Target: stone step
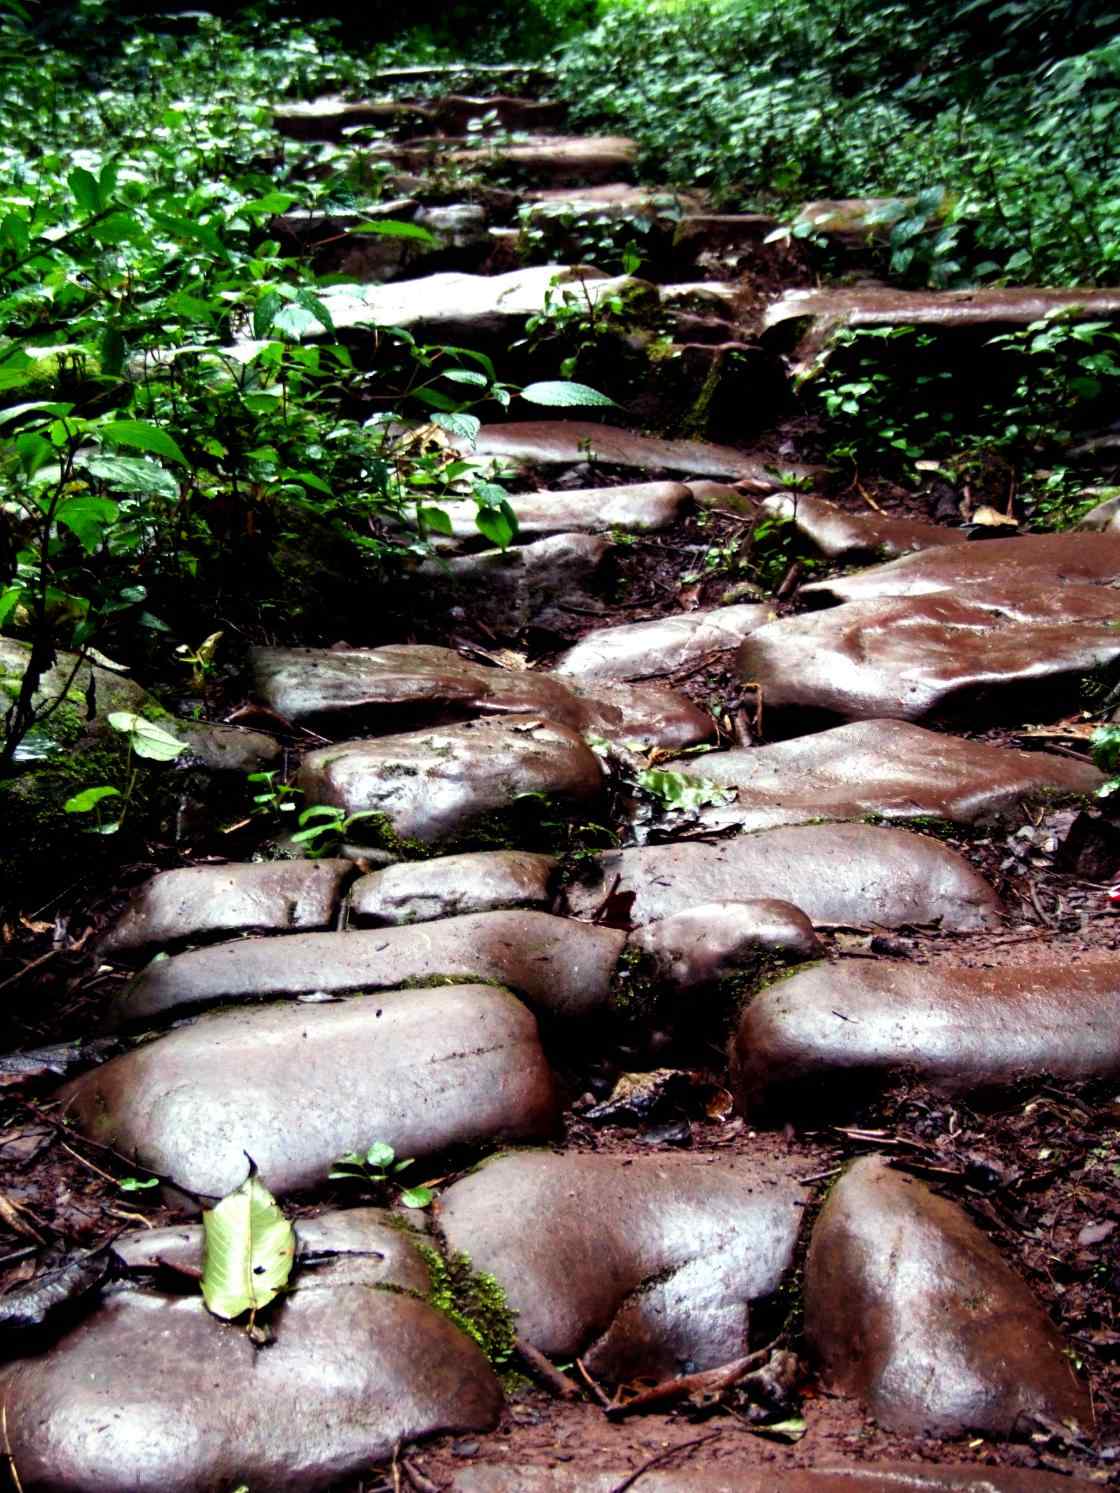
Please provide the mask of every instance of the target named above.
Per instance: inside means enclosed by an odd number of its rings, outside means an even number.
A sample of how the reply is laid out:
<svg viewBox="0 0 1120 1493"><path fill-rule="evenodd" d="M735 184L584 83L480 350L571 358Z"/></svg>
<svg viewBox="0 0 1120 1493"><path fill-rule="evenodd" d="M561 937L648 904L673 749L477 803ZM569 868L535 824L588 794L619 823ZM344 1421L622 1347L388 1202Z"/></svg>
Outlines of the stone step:
<svg viewBox="0 0 1120 1493"><path fill-rule="evenodd" d="M580 187L629 179L633 175L637 152L636 142L623 136L574 136L542 135L515 143L481 140L474 136L414 138L404 145L370 147L369 157L420 172L430 165L455 167L489 177L516 177L533 181L547 180L558 186Z"/></svg>
<svg viewBox="0 0 1120 1493"><path fill-rule="evenodd" d="M831 503L803 494L783 494L763 499L759 506L763 513L789 521L817 552L829 559L850 563L887 559L942 546L960 545L970 538L965 530L915 520L896 518L877 513L851 514Z"/></svg>
<svg viewBox="0 0 1120 1493"><path fill-rule="evenodd" d="M792 1263L805 1200L795 1163L782 1168L763 1162L647 1154L635 1156L529 1152L494 1158L441 1194L440 1224L450 1249L467 1253L476 1268L495 1275L518 1314L518 1334L549 1357L581 1357L594 1376L616 1381L673 1375L686 1363L700 1369L717 1366L746 1353L752 1303L775 1294Z"/></svg>
<svg viewBox="0 0 1120 1493"><path fill-rule="evenodd" d="M695 745L712 738L713 721L683 696L658 686L608 682L589 686L545 671L502 669L467 660L451 649L425 645L388 645L380 648L335 650L255 648L250 656L256 694L270 709L292 721L391 732L403 725L487 716L536 715L579 732L616 741L663 747Z"/></svg>
<svg viewBox="0 0 1120 1493"><path fill-rule="evenodd" d="M467 914L518 908L546 911L552 907L561 864L556 857L536 853L500 850L468 853L429 860L398 863L363 876L352 886L349 903L351 922L360 927L380 927L425 922Z"/></svg>
<svg viewBox="0 0 1120 1493"><path fill-rule="evenodd" d="M838 1464L828 1457L813 1467L747 1466L735 1454L706 1469L667 1471L656 1468L641 1473L642 1493L1094 1493L1101 1485L1095 1481L1053 1473L1025 1471L1016 1466L1001 1468L986 1462L974 1465L918 1462ZM616 1493L635 1469L622 1465L613 1470L531 1465L478 1464L455 1473L450 1493Z"/></svg>
<svg viewBox="0 0 1120 1493"><path fill-rule="evenodd" d="M357 128L368 127L398 134L426 134L437 128L460 134L472 120L490 115L502 129L522 131L549 129L563 123L567 108L560 100L539 100L506 94L480 95L450 94L424 103L400 99L349 100L329 95L310 101L288 102L273 108L273 127L282 135L292 139L318 141L341 140Z"/></svg>
<svg viewBox="0 0 1120 1493"><path fill-rule="evenodd" d="M1105 778L1092 764L1043 752L1017 751L953 737L894 719L871 719L760 747L684 757L665 764L670 768L738 789L735 803L703 810L702 821L715 829L732 824L751 831L824 819L862 819L870 815L902 821L929 817L958 824L983 823L1014 813L1025 800L1096 792Z"/></svg>
<svg viewBox="0 0 1120 1493"><path fill-rule="evenodd" d="M608 534L616 530L628 534L653 533L670 528L681 522L694 508L690 488L678 482L657 482L596 488L511 494L510 502L517 516L518 532L513 543L522 543L549 535L577 533ZM446 516L452 532L448 537L433 532L430 540L438 551L452 552L488 544L477 528L478 505L472 500L440 500L435 504ZM414 515L403 520L409 528L415 529Z"/></svg>
<svg viewBox="0 0 1120 1493"><path fill-rule="evenodd" d="M456 1146L548 1139L557 1125L556 1095L533 1015L510 992L494 985L463 985L383 993L324 1003L267 1005L206 1015L83 1075L59 1091L60 1112L85 1134L156 1174L174 1188L203 1197L222 1197L244 1179L246 1153L252 1157L266 1186L276 1195L320 1187L337 1157L384 1140L401 1156L426 1159Z"/></svg>
<svg viewBox="0 0 1120 1493"><path fill-rule="evenodd" d="M709 903L775 897L802 909L815 924L898 926L939 922L944 929L965 931L996 925L1004 910L994 891L962 857L938 841L903 830L855 824L824 824L775 829L714 842L686 842L599 853L583 879L565 888L566 911L611 926L633 928Z"/></svg>
<svg viewBox="0 0 1120 1493"><path fill-rule="evenodd" d="M501 910L461 915L419 925L236 940L153 961L129 986L113 1009L113 1020L121 1026L163 1020L189 1010L226 1002L341 995L362 991L391 990L404 984L425 985L487 981L516 989L532 1006L554 1017L583 1018L602 1010L609 1001L615 969L625 941L623 932L533 910Z"/></svg>
<svg viewBox="0 0 1120 1493"><path fill-rule="evenodd" d="M1110 677L1120 657L1120 593L1102 585L1068 585L1045 588L1009 565L1008 577L993 578L992 584L876 597L767 624L751 633L740 646L737 665L741 679L761 687L771 725L786 733L849 720L890 717L910 721L957 722L974 729L1011 719L1053 720L1082 703L1081 688L1092 677ZM998 544L1028 545L1026 539L930 551L914 559L986 549ZM835 589L872 590L873 579L863 587L840 581Z"/></svg>
<svg viewBox="0 0 1120 1493"><path fill-rule="evenodd" d="M896 961L849 960L806 968L760 992L744 1012L732 1048L736 1095L743 1110L772 1119L803 1118L809 1106L837 1110L868 1099L869 1086L906 1073L935 1088L957 1094L1003 1087L1021 1080L1111 1078L1120 1073L1120 971L1113 955L1081 954L1073 960L1056 945L1035 947L1028 964L974 968L939 960L919 965Z"/></svg>
<svg viewBox="0 0 1120 1493"><path fill-rule="evenodd" d="M210 1315L200 1295L174 1295L135 1282L105 1295L80 1324L47 1349L0 1367L0 1390L5 1406L5 1451L27 1489L64 1489L71 1493L127 1488L130 1493L194 1493L203 1488L248 1486L299 1493L365 1475L370 1463L389 1460L400 1443L440 1431L486 1431L495 1425L503 1402L499 1381L477 1344L427 1301L427 1269L415 1246L372 1209L359 1209L296 1225L304 1260L308 1242L321 1253L341 1252L321 1265L296 1264L293 1288L267 1310L269 1343L261 1349L243 1329ZM201 1229L158 1232L167 1258L198 1267ZM115 1241L116 1254L133 1260L156 1242L151 1233ZM166 1238L171 1232L188 1235L190 1243Z"/></svg>
<svg viewBox="0 0 1120 1493"><path fill-rule="evenodd" d="M1027 1436L1040 1421L1090 1431L1094 1417L1088 1394L1074 1371L1070 1353L1027 1287L958 1206L890 1166L885 1157L871 1156L854 1163L832 1189L814 1229L805 1268L805 1331L829 1391L859 1397L882 1426L912 1434Z"/></svg>
<svg viewBox="0 0 1120 1493"><path fill-rule="evenodd" d="M668 675L680 669L693 669L707 660L716 665L726 662L749 633L775 618L771 606L760 604L747 604L702 610L592 631L555 661L554 674L582 681L633 681Z"/></svg>

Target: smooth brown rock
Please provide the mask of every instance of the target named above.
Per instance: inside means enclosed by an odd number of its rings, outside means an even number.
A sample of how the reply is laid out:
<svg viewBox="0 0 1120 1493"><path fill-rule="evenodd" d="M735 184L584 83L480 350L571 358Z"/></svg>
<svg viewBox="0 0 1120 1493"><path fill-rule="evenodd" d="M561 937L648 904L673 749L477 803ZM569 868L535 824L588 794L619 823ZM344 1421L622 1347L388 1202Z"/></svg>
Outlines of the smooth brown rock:
<svg viewBox="0 0 1120 1493"><path fill-rule="evenodd" d="M517 515L519 539L531 540L549 535L572 533L608 533L614 530L632 533L649 533L668 528L681 521L693 507L690 489L682 483L657 482L577 490L515 494L509 500ZM438 506L450 520L453 541L486 543L476 527L477 504L471 500L438 502Z"/></svg>
<svg viewBox="0 0 1120 1493"><path fill-rule="evenodd" d="M591 681L608 680L638 680L671 673L681 668L692 667L709 658L716 663L735 650L744 637L774 617L769 606L748 604L700 611L602 629L589 634L555 661L555 674Z"/></svg>
<svg viewBox="0 0 1120 1493"><path fill-rule="evenodd" d="M340 720L373 731L398 731L402 726L492 715L530 714L584 734L648 746L687 746L711 739L713 720L682 695L659 687L596 682L590 686L543 671L498 669L467 660L450 649L421 645L391 645L374 649L332 650L262 648L252 650L255 688L260 698L274 711L294 721L314 720L327 726Z"/></svg>
<svg viewBox="0 0 1120 1493"><path fill-rule="evenodd" d="M186 1008L233 1001L392 989L405 983L491 981L517 989L533 1005L554 1015L576 1017L593 1013L607 1003L613 971L624 941L622 932L530 910L479 912L416 925L373 930L293 935L282 939L241 939L154 961L132 982L113 1008L113 1018L121 1024L157 1019Z"/></svg>
<svg viewBox="0 0 1120 1493"><path fill-rule="evenodd" d="M509 720L485 720L316 749L305 757L297 779L308 803L337 805L349 813L374 811L396 837L432 844L467 834L495 815L510 821L526 813L526 795L542 795L573 804L589 804L601 797L603 780L599 761L575 731L528 716ZM368 820L354 827L355 836L370 840Z"/></svg>
<svg viewBox="0 0 1120 1493"><path fill-rule="evenodd" d="M517 422L482 426L474 453L480 456L521 460L540 465L572 465L588 461L643 470L663 470L707 478L752 479L775 490L783 484L769 469L770 461L732 448L699 441L673 440L635 434L613 426L578 420ZM783 465L784 472L809 470Z"/></svg>
<svg viewBox="0 0 1120 1493"><path fill-rule="evenodd" d="M84 1075L61 1090L61 1111L87 1134L190 1193L220 1197L244 1180L246 1152L253 1157L267 1186L277 1194L321 1185L336 1157L384 1140L402 1156L429 1157L455 1145L538 1139L551 1133L556 1113L553 1085L532 1013L509 992L492 986L466 985L392 992L327 1003L274 1005L207 1015Z"/></svg>
<svg viewBox="0 0 1120 1493"><path fill-rule="evenodd" d="M703 197L700 193L636 186L621 181L582 188L541 188L527 190L524 195L526 202L536 205L530 210L529 217L556 215L578 218L605 218L612 219L641 217L655 220L665 217L674 222L680 210L702 205Z"/></svg>
<svg viewBox="0 0 1120 1493"><path fill-rule="evenodd" d="M862 1399L879 1422L892 1430L948 1436L970 1433L1026 1436L1036 1428L1035 1416L1088 1429L1092 1420L1090 1403L1061 1340L1024 1282L1010 1269L990 1240L953 1204L873 1155L856 1162L833 1188L815 1225L805 1269L805 1331L820 1361L825 1387Z"/></svg>
<svg viewBox="0 0 1120 1493"><path fill-rule="evenodd" d="M28 1493L188 1493L244 1485L277 1493L310 1493L366 1474L371 1463L390 1458L398 1444L438 1431L487 1431L497 1420L502 1400L500 1385L478 1346L433 1307L411 1296L306 1273L267 1313L273 1341L259 1350L245 1331L210 1316L200 1297L129 1291L115 1294L49 1351L1 1369L6 1449Z"/></svg>
<svg viewBox="0 0 1120 1493"><path fill-rule="evenodd" d="M1076 531L1084 531L1114 534L1120 533L1120 492L1113 489L1096 489L1101 495L1101 500L1082 517L1075 526ZM1089 496L1088 492L1083 496Z"/></svg>
<svg viewBox="0 0 1120 1493"><path fill-rule="evenodd" d="M188 756L214 772L246 773L276 766L282 755L282 748L276 739L262 732L216 722L198 722L176 718L172 721L159 722L186 744Z"/></svg>
<svg viewBox="0 0 1120 1493"><path fill-rule="evenodd" d="M1021 619L1052 615L1058 605L1049 595L1083 587L1110 588L1120 579L1120 534L1097 535L1069 532L1000 539L934 549L910 555L852 574L840 575L802 587L799 595L816 604L918 596L947 591L969 601L979 601L995 609L1007 609ZM1038 591L1048 593L1039 599L1039 611L1031 603Z"/></svg>
<svg viewBox="0 0 1120 1493"><path fill-rule="evenodd" d="M161 872L143 886L100 945L104 955L136 954L167 944L217 935L249 931L294 932L327 929L335 920L344 886L354 873L354 866L345 860L320 859L311 861L192 867Z"/></svg>
<svg viewBox="0 0 1120 1493"><path fill-rule="evenodd" d="M794 1176L754 1163L662 1155L632 1157L530 1152L496 1158L442 1193L439 1220L450 1249L466 1251L475 1268L495 1274L519 1315L519 1335L552 1356L580 1354L593 1374L615 1380L719 1365L745 1352L751 1302L774 1293L793 1258L803 1199Z"/></svg>
<svg viewBox="0 0 1120 1493"><path fill-rule="evenodd" d="M831 503L803 494L780 494L762 500L761 509L772 516L789 519L806 539L826 558L851 561L894 557L935 547L968 543L966 531L919 521L895 518L877 513L851 514Z"/></svg>
<svg viewBox="0 0 1120 1493"><path fill-rule="evenodd" d="M827 824L781 828L712 843L681 843L600 853L592 879L569 885L564 896L570 913L620 927L641 926L708 903L773 898L795 904L815 923L898 925L940 922L943 928L965 930L988 926L999 918L1003 909L993 890L960 856L937 841L901 830L854 824Z"/></svg>
<svg viewBox="0 0 1120 1493"><path fill-rule="evenodd" d="M289 101L273 109L273 126L282 136L303 140L333 140L342 138L347 131L366 126L387 130L398 125L422 126L434 122L436 111L419 103L389 99L352 101L336 96L323 96L312 100Z"/></svg>
<svg viewBox="0 0 1120 1493"><path fill-rule="evenodd" d="M480 595L486 595L488 624L493 631L512 637L532 627L548 630L563 636L582 623L585 615L605 609L596 592L603 564L613 547L607 536L587 534L561 534L506 549L436 558L421 563L408 582L411 587L421 586L434 608L477 607Z"/></svg>
<svg viewBox="0 0 1120 1493"><path fill-rule="evenodd" d="M650 962L660 983L681 992L708 985L744 969L758 968L767 957L799 962L818 956L822 947L807 916L792 904L769 898L703 904L634 930L627 942L627 948L636 951Z"/></svg>
<svg viewBox="0 0 1120 1493"><path fill-rule="evenodd" d="M1065 290L1009 287L955 291L907 290L877 287L832 287L789 290L767 308L763 321L764 334L791 322L807 320L810 324L792 354L791 363L794 373L805 373L825 348L833 333L841 327L918 326L946 330L1024 325L1061 313L1080 320L1120 317L1120 290L1079 287Z"/></svg>
<svg viewBox="0 0 1120 1493"><path fill-rule="evenodd" d="M1073 585L1047 591L1020 579L991 591L979 586L962 588L959 596L946 593L884 596L770 623L747 636L738 653L739 676L761 686L771 716L813 720L891 717L907 720L963 720L972 728L1029 709L1033 718L1052 719L1075 701L1081 681L1096 669L1109 669L1120 657L1120 593L1104 586ZM981 551L1007 542L994 541L974 547ZM913 557L920 560L947 553L943 550Z"/></svg>
<svg viewBox="0 0 1120 1493"><path fill-rule="evenodd" d="M431 1285L428 1267L400 1215L383 1208L359 1207L293 1220L296 1243L297 1278L311 1284L324 1280L387 1287L427 1296ZM150 1228L121 1235L112 1241L111 1249L132 1276L169 1270L198 1271L202 1269L204 1229L200 1223Z"/></svg>
<svg viewBox="0 0 1120 1493"><path fill-rule="evenodd" d="M623 136L581 137L542 136L532 141L498 145L465 137L433 137L428 140L413 140L404 145L377 149L377 156L415 169L424 167L431 161L483 172L489 175L515 173L534 180L547 179L555 184L584 185L615 182L631 174L638 147L634 141Z"/></svg>
<svg viewBox="0 0 1120 1493"><path fill-rule="evenodd" d="M668 1471L655 1468L641 1475L641 1493L1093 1493L1101 1487L1097 1482L1047 1473L979 1465L926 1464L914 1462L886 1464L831 1465L808 1468L742 1465L742 1459L733 1454L721 1460L722 1468ZM634 1471L626 1466L607 1471L562 1467L487 1465L470 1466L454 1476L451 1493L613 1493Z"/></svg>
<svg viewBox="0 0 1120 1493"><path fill-rule="evenodd" d="M404 862L371 873L359 879L351 889L349 903L351 920L357 925L367 927L418 923L460 915L512 908L547 910L553 901L552 885L560 863L552 856L516 851L475 852L417 862Z"/></svg>
<svg viewBox="0 0 1120 1493"><path fill-rule="evenodd" d="M1095 792L1104 778L1090 763L1048 753L1018 751L958 738L897 720L867 720L757 748L733 750L680 759L666 765L739 790L735 803L703 811L704 822L714 826L734 823L749 831L825 819L861 819L870 814L895 820L931 817L960 824L983 822L1016 810L1024 799Z"/></svg>
<svg viewBox="0 0 1120 1493"><path fill-rule="evenodd" d="M794 1116L806 1107L866 1096L869 1084L905 1072L918 1075L923 1083L955 1094L1049 1076L1058 1079L1110 1078L1120 1074L1120 971L1113 956L1085 955L1074 958L1039 948L1027 964L989 968L958 967L938 962L917 965L902 962L851 960L816 966L774 984L757 996L744 1013L732 1047L736 1089L743 1109L780 1116Z"/></svg>

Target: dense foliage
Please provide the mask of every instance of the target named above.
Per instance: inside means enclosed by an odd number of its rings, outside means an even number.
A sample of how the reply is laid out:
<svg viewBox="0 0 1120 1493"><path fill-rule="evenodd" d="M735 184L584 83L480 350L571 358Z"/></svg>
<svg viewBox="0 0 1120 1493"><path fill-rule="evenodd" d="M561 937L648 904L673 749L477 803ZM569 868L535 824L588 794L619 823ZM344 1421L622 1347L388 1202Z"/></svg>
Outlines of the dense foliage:
<svg viewBox="0 0 1120 1493"><path fill-rule="evenodd" d="M877 0L674 0L660 5L614 0L597 28L572 40L564 58L564 89L583 117L637 135L651 177L710 188L731 206L797 205L808 199L866 196L913 199L883 213L891 273L907 282L951 286L976 283L1116 283L1120 276L1120 16L1115 7L1068 0L940 0L921 6Z"/></svg>

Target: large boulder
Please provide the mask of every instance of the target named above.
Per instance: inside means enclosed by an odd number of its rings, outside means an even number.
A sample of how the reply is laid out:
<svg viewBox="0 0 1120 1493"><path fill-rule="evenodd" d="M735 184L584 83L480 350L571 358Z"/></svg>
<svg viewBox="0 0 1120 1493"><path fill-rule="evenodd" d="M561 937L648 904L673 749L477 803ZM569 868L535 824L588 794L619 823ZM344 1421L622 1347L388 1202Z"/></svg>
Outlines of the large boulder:
<svg viewBox="0 0 1120 1493"><path fill-rule="evenodd" d="M552 905L559 864L555 857L520 851L484 851L415 862L401 862L361 877L352 887L349 900L350 918L356 925L370 927L417 923L472 913L518 908L547 911Z"/></svg>
<svg viewBox="0 0 1120 1493"><path fill-rule="evenodd" d="M823 949L806 914L793 905L770 898L703 904L636 929L629 937L626 948L637 953L663 989L684 992L713 984L736 973L760 970L770 961L802 962L817 957Z"/></svg>
<svg viewBox="0 0 1120 1493"><path fill-rule="evenodd" d="M366 1474L369 1464L390 1458L399 1444L439 1431L485 1431L495 1424L502 1404L501 1386L478 1346L431 1305L401 1290L381 1288L376 1254L365 1269L352 1257L343 1269L296 1271L293 1289L266 1312L271 1341L261 1349L245 1331L209 1314L200 1297L127 1290L111 1295L87 1319L47 1351L0 1369L6 1451L23 1487L49 1493L187 1493L245 1485L278 1493L311 1493Z"/></svg>
<svg viewBox="0 0 1120 1493"><path fill-rule="evenodd" d="M573 805L592 805L602 794L603 774L597 757L574 730L542 721L538 715L506 720L485 720L369 740L353 741L317 749L305 756L297 780L309 803L338 806L348 815L373 812L377 817L354 826L359 839L413 840L429 846L485 829L493 839L499 825L507 831L526 819L527 807L535 807L539 819L541 797Z"/></svg>
<svg viewBox="0 0 1120 1493"><path fill-rule="evenodd" d="M753 749L739 749L680 759L667 765L719 784L737 787L736 802L704 811L704 821L714 827L735 823L748 831L824 819L860 819L872 815L899 821L929 817L960 824L989 821L1016 810L1023 800L1063 794L1090 794L1105 780L1092 764L1043 752L1016 751L943 734L898 720L867 720Z"/></svg>
<svg viewBox="0 0 1120 1493"><path fill-rule="evenodd" d="M807 1108L866 1096L870 1082L909 1072L936 1088L958 1093L1049 1075L1057 1079L1111 1078L1120 1074L1120 971L1112 956L1061 957L1055 950L1036 954L1028 964L982 968L856 960L817 966L775 983L755 998L744 1014L732 1047L739 1103L749 1111L790 1118Z"/></svg>
<svg viewBox="0 0 1120 1493"><path fill-rule="evenodd" d="M814 1228L805 1268L805 1331L829 1390L861 1398L882 1426L904 1432L956 1436L963 1433L1028 1436L1038 1424L1064 1423L1087 1430L1093 1418L1088 1395L1076 1376L1067 1349L1025 1284L959 1207L873 1155L856 1162L833 1188Z"/></svg>
<svg viewBox="0 0 1120 1493"><path fill-rule="evenodd" d="M1081 682L1096 670L1110 670L1120 659L1120 594L1104 586L1074 585L1048 590L1018 578L989 591L979 585L963 587L960 593L886 595L773 622L751 633L739 648L738 667L742 679L761 686L769 717L794 726L842 719L965 720L973 727L1029 711L1050 719L1075 703ZM925 552L916 561L959 552L955 549ZM1007 541L994 541L978 549L990 549Z"/></svg>
<svg viewBox="0 0 1120 1493"><path fill-rule="evenodd" d="M775 1293L792 1261L804 1200L794 1176L756 1162L661 1156L633 1157L532 1152L496 1158L446 1191L441 1198L440 1223L450 1249L466 1251L475 1267L495 1275L519 1315L519 1334L542 1352L554 1356L581 1354L593 1373L614 1380L716 1366L745 1353L751 1303Z"/></svg>
<svg viewBox="0 0 1120 1493"><path fill-rule="evenodd" d="M828 559L850 562L891 558L936 547L956 545L969 541L966 531L911 519L896 518L882 513L849 513L832 503L804 494L779 494L764 499L759 506L764 513L790 522L812 547Z"/></svg>
<svg viewBox="0 0 1120 1493"><path fill-rule="evenodd" d="M390 645L378 648L345 650L258 648L251 654L256 691L270 708L289 719L384 732L422 724L443 724L452 720L493 715L532 714L579 732L647 746L694 745L711 737L712 719L679 694L657 686L608 683L587 685L542 671L501 669L466 660L451 649L425 645Z"/></svg>
<svg viewBox="0 0 1120 1493"><path fill-rule="evenodd" d="M517 989L536 1009L561 1017L586 1017L605 1006L624 939L623 933L529 909L468 914L413 926L368 930L295 935L279 939L241 939L154 961L127 987L112 1012L115 1022L125 1024L162 1019L185 1010L225 1002L392 989L407 982L491 981Z"/></svg>
<svg viewBox="0 0 1120 1493"><path fill-rule="evenodd" d="M156 874L142 887L100 945L103 956L135 956L166 945L248 931L295 932L327 929L333 924L340 908L343 888L356 872L353 864L345 860L323 859L255 864L186 867Z"/></svg>
<svg viewBox="0 0 1120 1493"><path fill-rule="evenodd" d="M87 1134L188 1193L220 1197L242 1181L248 1152L268 1186L277 1194L320 1185L338 1156L385 1140L400 1156L430 1157L452 1146L545 1138L555 1125L556 1107L552 1078L540 1046L536 1020L510 992L491 986L464 985L379 994L329 1003L272 1005L208 1015L84 1074L61 1091L61 1112Z"/></svg>
<svg viewBox="0 0 1120 1493"><path fill-rule="evenodd" d="M717 608L594 630L555 661L555 674L583 681L637 680L666 675L683 668L694 668L710 659L714 665L726 660L748 634L774 618L772 608L758 603Z"/></svg>
<svg viewBox="0 0 1120 1493"><path fill-rule="evenodd" d="M712 843L679 843L599 853L587 880L570 884L564 896L570 914L621 927L638 927L708 903L772 897L796 905L815 923L893 926L936 923L947 929L968 930L992 925L1003 911L995 891L960 856L938 841L901 830L854 824L827 824L781 828Z"/></svg>

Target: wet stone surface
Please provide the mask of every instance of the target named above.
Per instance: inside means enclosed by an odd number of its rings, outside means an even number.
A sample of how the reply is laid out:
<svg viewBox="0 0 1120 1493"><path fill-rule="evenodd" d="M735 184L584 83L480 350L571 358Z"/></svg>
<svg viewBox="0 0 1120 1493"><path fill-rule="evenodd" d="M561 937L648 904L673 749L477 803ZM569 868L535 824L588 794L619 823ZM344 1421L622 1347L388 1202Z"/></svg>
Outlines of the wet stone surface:
<svg viewBox="0 0 1120 1493"><path fill-rule="evenodd" d="M552 905L558 863L554 857L530 852L495 851L470 853L426 861L401 863L361 877L350 890L349 907L351 921L358 926L379 926L416 923L463 914L523 907L545 912Z"/></svg>
<svg viewBox="0 0 1120 1493"><path fill-rule="evenodd" d="M1100 1484L1083 1479L1016 1469L907 1462L890 1465L861 1464L789 1468L741 1466L729 1457L726 1469L665 1471L655 1468L641 1475L643 1493L1089 1493ZM473 1467L458 1473L452 1485L453 1493L613 1493L633 1470L621 1466L611 1471L534 1466L508 1467L490 1465Z"/></svg>
<svg viewBox="0 0 1120 1493"><path fill-rule="evenodd" d="M271 1005L207 1015L80 1077L61 1092L62 1112L87 1134L190 1193L221 1197L244 1179L247 1151L276 1195L321 1185L337 1157L381 1139L403 1156L428 1157L454 1145L547 1138L557 1119L552 1078L539 1043L536 1020L511 993L493 986L463 985L380 994L329 1003Z"/></svg>
<svg viewBox="0 0 1120 1493"><path fill-rule="evenodd" d="M806 1337L819 1359L824 1383L835 1392L859 1396L883 1425L953 1437L961 1432L1030 1435L1039 1418L1087 1427L1092 1420L1089 1400L1061 1340L1024 1283L1007 1266L996 1249L956 1204L936 1195L920 1181L892 1170L883 1158L871 1156L856 1162L833 1188L814 1228L805 1268Z"/></svg>
<svg viewBox="0 0 1120 1493"><path fill-rule="evenodd" d="M830 559L852 562L895 557L930 548L965 543L968 538L966 531L915 520L894 518L874 513L853 515L831 503L803 494L782 494L764 499L759 506L763 512L790 521L820 554Z"/></svg>
<svg viewBox="0 0 1120 1493"><path fill-rule="evenodd" d="M739 1103L748 1111L786 1117L826 1102L834 1112L845 1097L865 1098L869 1082L908 1072L934 1087L956 1093L1009 1085L1023 1078L1110 1078L1120 1073L1120 971L1113 957L1085 955L1073 962L1053 951L1036 955L1028 967L962 968L946 964L851 959L817 966L779 981L756 997L743 1016L733 1047Z"/></svg>
<svg viewBox="0 0 1120 1493"><path fill-rule="evenodd" d="M860 819L872 814L897 821L928 817L959 824L984 822L1016 810L1023 800L1067 794L1093 794L1104 778L1090 763L1048 753L1016 751L953 737L898 720L867 720L752 749L734 750L683 759L669 765L739 789L734 803L704 810L703 820L712 827L735 823L747 831L823 819Z"/></svg>
<svg viewBox="0 0 1120 1493"><path fill-rule="evenodd" d="M798 908L773 898L704 904L637 929L630 936L626 946L648 960L659 984L680 992L708 985L739 971L750 971L772 958L796 963L817 957L822 947L807 916Z"/></svg>
<svg viewBox="0 0 1120 1493"><path fill-rule="evenodd" d="M770 897L794 903L815 923L899 925L940 922L945 929L975 929L997 923L1003 909L995 893L962 857L935 840L900 830L856 825L835 824L782 828L710 843L673 844L602 853L589 880L568 886L565 905L574 916L592 918L620 927L639 927L707 903Z"/></svg>
<svg viewBox="0 0 1120 1493"><path fill-rule="evenodd" d="M555 673L583 681L636 680L660 676L710 660L719 661L734 651L745 636L771 619L774 611L767 605L749 604L719 608L597 630L567 651L555 663Z"/></svg>
<svg viewBox="0 0 1120 1493"><path fill-rule="evenodd" d="M494 1274L519 1312L519 1333L541 1351L554 1356L580 1353L593 1374L612 1380L716 1366L745 1353L751 1302L774 1293L791 1261L800 1224L803 1198L793 1175L751 1164L662 1156L620 1157L529 1152L495 1159L444 1192L439 1219L450 1248L467 1252L476 1267ZM596 1229L586 1227L590 1216L600 1219ZM508 1227L511 1206L517 1227Z"/></svg>
<svg viewBox="0 0 1120 1493"><path fill-rule="evenodd" d="M344 994L366 990L391 989L406 982L489 980L518 990L534 1008L558 1017L586 1017L605 1007L624 937L620 931L532 910L478 912L409 926L231 941L153 962L128 987L114 1009L113 1020L125 1025L162 1020L179 1013L224 1002Z"/></svg>

